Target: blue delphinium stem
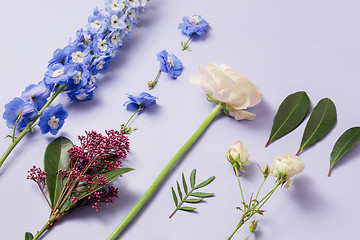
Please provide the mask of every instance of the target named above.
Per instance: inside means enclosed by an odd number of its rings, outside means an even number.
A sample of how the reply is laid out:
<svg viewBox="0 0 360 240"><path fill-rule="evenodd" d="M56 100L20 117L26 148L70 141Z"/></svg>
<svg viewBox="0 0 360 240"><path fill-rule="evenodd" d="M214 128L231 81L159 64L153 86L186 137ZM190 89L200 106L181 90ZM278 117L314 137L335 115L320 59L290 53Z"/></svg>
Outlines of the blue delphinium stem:
<svg viewBox="0 0 360 240"><path fill-rule="evenodd" d="M148 85L150 91L156 84L160 75L161 71L162 70L159 70L154 80L152 81L150 81L149 80Z"/></svg>
<svg viewBox="0 0 360 240"><path fill-rule="evenodd" d="M196 33L194 33L190 35L189 39L185 42L181 42L182 47L182 51L186 50L191 51L190 47L189 49L188 46L190 41L193 37L195 34Z"/></svg>
<svg viewBox="0 0 360 240"><path fill-rule="evenodd" d="M57 88L57 89L51 96L49 99L39 112L35 118L31 120L17 137L13 137L13 141L4 153L0 159L0 167L1 167L3 163L11 152L19 142L26 134L28 132L32 129L36 122L42 115L42 114L46 107L48 107L61 92L62 92L66 85L62 85Z"/></svg>

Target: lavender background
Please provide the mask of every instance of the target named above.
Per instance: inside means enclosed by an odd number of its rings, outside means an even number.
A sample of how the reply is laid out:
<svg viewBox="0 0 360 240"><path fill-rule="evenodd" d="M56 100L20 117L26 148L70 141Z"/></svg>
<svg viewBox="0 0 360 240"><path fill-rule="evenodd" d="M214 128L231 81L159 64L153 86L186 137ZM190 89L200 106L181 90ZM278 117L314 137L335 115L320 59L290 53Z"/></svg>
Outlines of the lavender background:
<svg viewBox="0 0 360 240"><path fill-rule="evenodd" d="M157 106L148 109L131 124L140 128L130 136L131 152L123 165L137 169L114 183L119 189L119 198L116 203L98 212L90 208L83 208L68 216L45 235L43 239L106 239L145 191L165 165L211 111L213 104L206 101L203 92L188 82L189 73L197 73L197 66L212 62L223 63L244 73L259 85L264 95L262 103L250 110L258 114L254 121L237 121L220 114L170 174L149 203L122 235L120 239L154 239L158 240L203 239L226 239L238 223L240 212L234 208L240 205L240 196L233 172L224 155L229 145L238 140L245 141L251 155L251 160L260 164L271 163L274 156L286 153L295 154L299 146L304 128L305 122L292 133L264 148L278 106L288 94L301 90L308 92L313 108L320 99L328 96L335 102L338 113L338 123L326 138L300 155L306 166L302 174L294 178L294 186L289 190L279 189L265 207L265 217L257 216L259 229L250 239L298 240L303 239L354 239L358 234L360 190L357 186L360 164L360 147L355 148L344 157L342 164L334 168L331 178L327 177L331 149L339 136L347 129L360 124L359 104L360 2L355 0L275 0L271 1L245 0L185 0L181 1L151 0L141 22L108 70L99 80L94 100L87 102L68 104L65 95L57 100L66 104L70 116L59 134L74 140L86 130L102 130L119 127L132 114L122 106L127 94L146 91L146 83L154 78L159 68L155 54L162 49L177 55L184 63L185 69L180 79L172 80L165 73L160 77L158 85L150 92L159 98ZM0 69L1 73L0 108L20 94L27 85L41 80L54 50L66 45L68 38L78 29L85 25L93 7L104 7L104 0L59 0L7 1L1 0L0 19L2 30L0 41ZM34 165L43 166L43 156L46 145L56 137L42 135L37 131L23 139L0 170L0 221L1 239L22 239L26 230L34 233L44 225L50 212L45 201L34 183L26 179L26 171ZM215 174L216 180L203 191L216 192L216 196L197 205L198 214L179 212L169 221L168 216L174 208L170 189L184 172L187 178L194 167L198 170L198 182ZM176 28L183 15L201 14L210 24L211 28L205 37L190 43L191 52L180 51L180 42L188 39ZM242 179L246 196L256 189L262 178L255 164L251 165ZM0 121L0 151L4 151L10 142L5 136L11 133L4 121ZM233 239L244 239L249 232L246 225ZM274 184L269 180L265 188L270 189Z"/></svg>

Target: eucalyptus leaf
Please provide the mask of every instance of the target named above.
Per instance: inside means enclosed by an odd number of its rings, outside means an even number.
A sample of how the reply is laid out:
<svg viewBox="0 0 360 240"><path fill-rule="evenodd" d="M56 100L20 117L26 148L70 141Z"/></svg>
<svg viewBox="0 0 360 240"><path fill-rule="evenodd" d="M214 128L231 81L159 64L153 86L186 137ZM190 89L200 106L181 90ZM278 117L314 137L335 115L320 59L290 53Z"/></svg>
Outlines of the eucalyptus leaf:
<svg viewBox="0 0 360 240"><path fill-rule="evenodd" d="M176 207L178 204L178 200L175 192L173 188L174 187L171 187L173 199Z"/></svg>
<svg viewBox="0 0 360 240"><path fill-rule="evenodd" d="M179 184L178 181L176 181L177 185L178 194L181 201L183 199L182 192Z"/></svg>
<svg viewBox="0 0 360 240"><path fill-rule="evenodd" d="M212 182L215 178L215 176L213 176L211 177L197 185L197 186L194 187L194 189L198 189L204 187Z"/></svg>
<svg viewBox="0 0 360 240"><path fill-rule="evenodd" d="M46 173L46 184L49 195L50 201L53 208L55 207L57 201L62 190L61 178L56 172L61 169L66 170L69 168L69 162L70 156L68 150L73 147L73 143L68 139L64 137L58 137L48 145L45 152L44 161L44 168Z"/></svg>
<svg viewBox="0 0 360 240"><path fill-rule="evenodd" d="M307 124L305 128L300 147L296 155L299 155L301 151L317 142L327 135L327 134L334 126L337 120L336 108L333 102L329 98L325 98L320 100L313 110L311 114Z"/></svg>
<svg viewBox="0 0 360 240"><path fill-rule="evenodd" d="M184 200L184 202L189 203L197 203L201 202L204 198L196 198L192 199L188 199Z"/></svg>
<svg viewBox="0 0 360 240"><path fill-rule="evenodd" d="M332 168L342 157L347 152L360 142L360 127L354 127L345 131L336 142L331 153L330 158L330 166L328 176L330 176Z"/></svg>
<svg viewBox="0 0 360 240"><path fill-rule="evenodd" d="M196 169L193 169L190 175L190 182L191 188L194 188L196 182L195 177L196 179Z"/></svg>
<svg viewBox="0 0 360 240"><path fill-rule="evenodd" d="M196 210L196 208L190 207L180 207L177 209L185 211L192 211Z"/></svg>
<svg viewBox="0 0 360 240"><path fill-rule="evenodd" d="M115 169L111 171L104 173L100 174L107 178L109 184L120 176L124 174L133 170L135 170L131 168L118 168L120 169ZM65 209L60 212L63 212L71 210L72 210L71 208L75 206L75 203L70 203ZM78 201L82 200L90 195L90 193L85 193L81 198L80 197ZM95 187L97 185L98 181L96 177L94 177L93 182L94 180L94 184L91 186ZM105 186L106 185L101 185L96 188L95 189L93 192L97 191ZM79 188L78 190L80 190ZM79 196L78 194L77 196Z"/></svg>
<svg viewBox="0 0 360 240"><path fill-rule="evenodd" d="M185 180L184 174L182 172L182 181L185 194L188 194L188 189L187 184Z"/></svg>
<svg viewBox="0 0 360 240"><path fill-rule="evenodd" d="M32 240L33 239L33 235L29 232L26 232L25 235L25 240Z"/></svg>
<svg viewBox="0 0 360 240"><path fill-rule="evenodd" d="M198 197L203 198L211 197L215 194L213 193L209 193L197 192L193 192L195 193L191 193L190 196Z"/></svg>
<svg viewBox="0 0 360 240"><path fill-rule="evenodd" d="M273 125L271 131L268 141L265 146L266 147L273 141L285 135L295 129L305 118L309 110L310 106L310 100L305 91L301 91L288 95L280 105L276 114L273 121Z"/></svg>

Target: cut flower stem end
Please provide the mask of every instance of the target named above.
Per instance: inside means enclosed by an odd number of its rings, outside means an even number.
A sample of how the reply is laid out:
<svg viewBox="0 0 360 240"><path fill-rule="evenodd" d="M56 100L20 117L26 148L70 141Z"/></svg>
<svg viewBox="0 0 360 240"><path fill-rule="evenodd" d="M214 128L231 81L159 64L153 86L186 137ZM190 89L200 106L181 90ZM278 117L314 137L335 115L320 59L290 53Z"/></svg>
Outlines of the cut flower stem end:
<svg viewBox="0 0 360 240"><path fill-rule="evenodd" d="M128 214L116 228L111 234L108 238L108 240L115 240L127 226L151 197L173 167L180 159L183 155L192 145L198 138L213 120L220 111L222 107L220 103L218 103L206 118L200 126L190 138L181 148L174 156L169 162L149 188L135 205Z"/></svg>

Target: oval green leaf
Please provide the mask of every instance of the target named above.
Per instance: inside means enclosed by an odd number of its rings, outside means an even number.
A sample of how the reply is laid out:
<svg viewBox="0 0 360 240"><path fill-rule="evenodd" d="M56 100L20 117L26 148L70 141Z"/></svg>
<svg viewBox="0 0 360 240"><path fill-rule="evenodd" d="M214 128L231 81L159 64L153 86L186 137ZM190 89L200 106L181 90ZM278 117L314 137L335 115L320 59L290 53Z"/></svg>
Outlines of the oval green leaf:
<svg viewBox="0 0 360 240"><path fill-rule="evenodd" d="M268 141L265 146L266 147L273 141L285 135L295 129L305 118L309 110L310 106L310 100L308 96L305 91L301 91L288 95L280 105L276 114L273 121L273 125L271 131Z"/></svg>
<svg viewBox="0 0 360 240"><path fill-rule="evenodd" d="M178 208L179 210L188 211L192 211L196 210L196 208L190 207L182 207Z"/></svg>
<svg viewBox="0 0 360 240"><path fill-rule="evenodd" d="M299 150L296 155L299 155L301 151L317 142L327 135L327 134L335 125L337 118L336 108L333 102L329 98L325 98L320 100L313 110L311 114L307 124L305 128Z"/></svg>
<svg viewBox="0 0 360 240"><path fill-rule="evenodd" d="M196 169L193 169L190 176L190 182L191 188L194 188L196 181L195 177L196 179Z"/></svg>
<svg viewBox="0 0 360 240"><path fill-rule="evenodd" d="M198 189L204 187L212 182L215 178L215 176L213 176L211 177L197 185L197 186L194 187L194 189Z"/></svg>
<svg viewBox="0 0 360 240"><path fill-rule="evenodd" d="M29 232L26 232L25 235L25 240L32 240L33 239L33 235Z"/></svg>
<svg viewBox="0 0 360 240"><path fill-rule="evenodd" d="M213 193L209 193L197 192L193 192L195 193L191 193L190 195L196 197L204 198L211 197L215 194Z"/></svg>
<svg viewBox="0 0 360 240"><path fill-rule="evenodd" d="M204 199L205 198L197 198L193 199L188 199L184 200L184 202L189 203L198 203Z"/></svg>
<svg viewBox="0 0 360 240"><path fill-rule="evenodd" d="M330 176L331 171L333 167L342 157L347 152L360 142L360 127L353 127L344 132L336 142L331 153L330 158L330 166L328 176Z"/></svg>
<svg viewBox="0 0 360 240"><path fill-rule="evenodd" d="M60 194L62 190L61 179L56 172L61 169L65 170L69 168L69 162L70 156L68 150L73 147L73 143L68 139L64 137L58 137L48 145L45 152L44 161L44 168L46 173L46 184L49 195L50 201L53 208L55 207L57 201Z"/></svg>

